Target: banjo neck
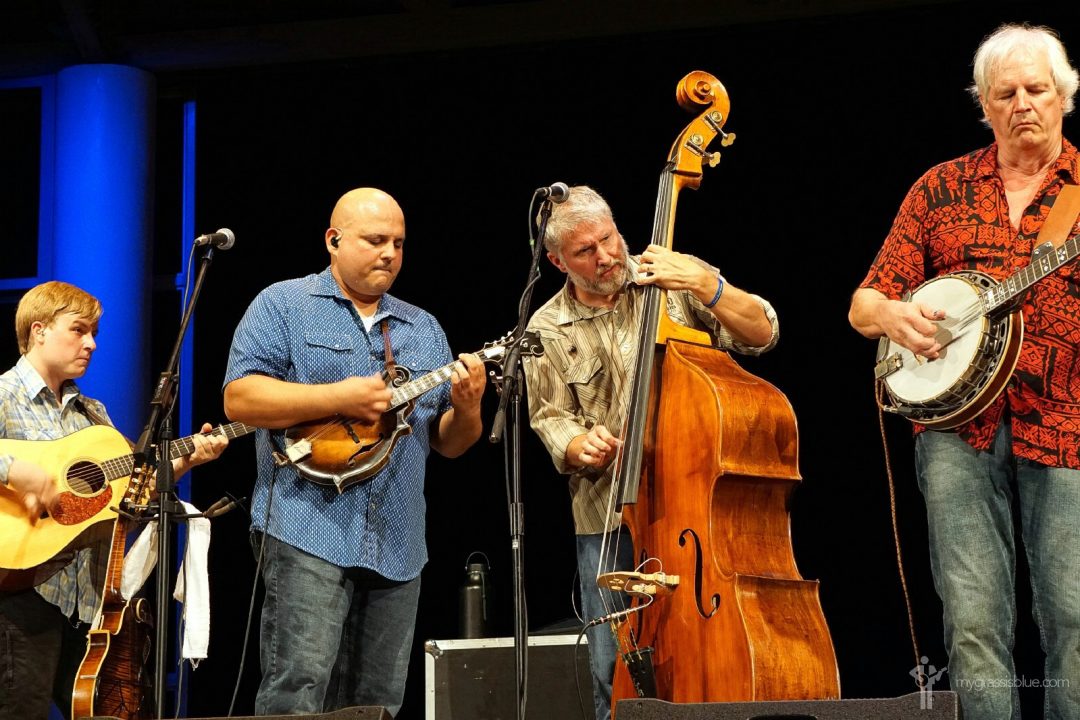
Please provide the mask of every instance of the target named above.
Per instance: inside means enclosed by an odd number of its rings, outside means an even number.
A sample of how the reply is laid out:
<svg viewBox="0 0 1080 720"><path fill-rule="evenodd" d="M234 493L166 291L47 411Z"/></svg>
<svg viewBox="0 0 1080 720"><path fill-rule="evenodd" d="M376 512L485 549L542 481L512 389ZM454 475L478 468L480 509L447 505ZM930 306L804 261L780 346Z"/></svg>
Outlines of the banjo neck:
<svg viewBox="0 0 1080 720"><path fill-rule="evenodd" d="M1006 306L1015 298L1080 254L1080 236L1069 239L1056 249L1049 243L1045 243L1036 249L1031 263L1004 280L981 293L980 297L984 310L988 314L999 308Z"/></svg>

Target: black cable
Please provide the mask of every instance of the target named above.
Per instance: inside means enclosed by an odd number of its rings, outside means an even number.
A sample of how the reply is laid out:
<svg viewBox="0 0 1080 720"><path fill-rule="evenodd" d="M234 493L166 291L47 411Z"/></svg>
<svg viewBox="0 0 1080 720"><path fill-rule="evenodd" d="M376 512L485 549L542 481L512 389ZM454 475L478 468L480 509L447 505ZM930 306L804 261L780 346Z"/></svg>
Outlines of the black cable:
<svg viewBox="0 0 1080 720"><path fill-rule="evenodd" d="M264 556L266 532L268 528L274 488L280 467L275 465L272 474L268 492L267 505L257 561L256 565L242 645L242 652L238 670L236 682L226 717L232 717L233 711L240 686L245 665L253 618L253 613L258 584L260 577Z"/></svg>

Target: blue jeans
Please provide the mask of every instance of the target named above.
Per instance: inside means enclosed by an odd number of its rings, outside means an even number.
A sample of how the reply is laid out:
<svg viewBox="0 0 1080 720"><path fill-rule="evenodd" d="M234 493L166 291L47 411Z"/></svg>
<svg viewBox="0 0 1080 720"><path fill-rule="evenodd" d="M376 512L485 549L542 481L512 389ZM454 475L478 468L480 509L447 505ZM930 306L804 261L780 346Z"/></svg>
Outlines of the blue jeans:
<svg viewBox="0 0 1080 720"><path fill-rule="evenodd" d="M266 534L252 533L252 546L258 558L260 540L265 539L262 574L265 590L261 621L260 654L262 677L254 706L257 715L316 713L357 705L385 706L395 716L403 701L421 580L393 582L371 571L359 568L342 568L303 552Z"/></svg>
<svg viewBox="0 0 1080 720"><path fill-rule="evenodd" d="M587 621L626 607L625 595L598 589L595 580L601 559L600 555L604 534L576 535L577 547L577 562L581 593L583 618ZM596 720L609 720L613 678L618 647L610 624L603 624L587 630L591 672L593 677L593 692ZM632 544L629 533L620 527L620 531L609 533L609 558L616 550L614 543L618 543L615 567L604 569L629 570L634 568Z"/></svg>
<svg viewBox="0 0 1080 720"><path fill-rule="evenodd" d="M1080 471L1048 467L1013 456L1011 445L1012 437L1007 421L999 428L991 451L978 452L954 434L926 431L916 438L915 451L917 476L928 510L931 565L936 588L944 607L944 625L951 688L958 693L967 720L1013 720L1020 717L1018 686L1012 654L1016 619L1015 559L1013 504L1019 504L1020 532L1031 575L1033 613L1046 657L1044 676L1046 720L1080 718Z"/></svg>

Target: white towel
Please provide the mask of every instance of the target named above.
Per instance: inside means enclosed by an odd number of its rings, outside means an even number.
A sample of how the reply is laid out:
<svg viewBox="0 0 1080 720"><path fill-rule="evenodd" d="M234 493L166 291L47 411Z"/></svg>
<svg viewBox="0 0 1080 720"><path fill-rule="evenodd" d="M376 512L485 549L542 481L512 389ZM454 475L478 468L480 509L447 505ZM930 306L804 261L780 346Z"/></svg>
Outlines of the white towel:
<svg viewBox="0 0 1080 720"><path fill-rule="evenodd" d="M193 667L197 667L198 661L207 657L210 619L207 556L210 539L210 521L205 518L193 518L188 520L188 540L184 558L177 579L173 596L178 601L184 604L184 633L181 652L183 658L192 661ZM156 543L157 535L157 521L150 521L140 534L125 557L120 593L128 600L142 587L157 561ZM196 514L201 512L191 504L181 501L187 514ZM189 582L185 584L185 574Z"/></svg>

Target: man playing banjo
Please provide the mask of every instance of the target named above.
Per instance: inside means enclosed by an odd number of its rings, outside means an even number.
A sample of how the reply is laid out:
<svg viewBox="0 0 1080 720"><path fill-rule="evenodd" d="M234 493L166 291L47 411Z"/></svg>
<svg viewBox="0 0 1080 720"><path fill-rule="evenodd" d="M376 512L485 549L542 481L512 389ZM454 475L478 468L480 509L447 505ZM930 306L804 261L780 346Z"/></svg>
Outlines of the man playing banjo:
<svg viewBox="0 0 1080 720"><path fill-rule="evenodd" d="M943 607L950 682L960 697L965 717L987 720L1020 717L1012 649L1015 621L1013 501L1017 501L1023 542L1031 570L1034 612L1046 654L1046 718L1076 718L1080 708L1080 590L1075 562L1080 555L1080 347L1080 268L1073 262L1039 279L1004 312L1023 324L1023 343L1017 326L1015 371L1008 360L999 395L992 391L984 409L956 425L954 434L916 425L915 458L918 481L927 506L932 570ZM1060 196L1068 245L1076 250L1076 209L1064 214L1064 187L1080 183L1080 154L1062 135L1062 117L1072 111L1079 78L1055 33L1039 26L1004 25L983 41L975 56L973 93L995 138L990 146L930 169L910 189L867 277L853 297L848 319L859 333L911 351L909 367L945 369L958 335L982 330L999 321L975 292L950 304L947 293L919 293L919 286L951 273L985 273L983 289L991 288L1031 265L1036 238ZM987 342L977 354L1001 352L997 342ZM1000 358L980 357L975 364L1000 365ZM942 387L940 395L948 401L954 389ZM956 318L971 324L957 333Z"/></svg>

